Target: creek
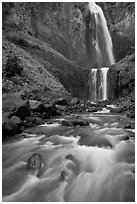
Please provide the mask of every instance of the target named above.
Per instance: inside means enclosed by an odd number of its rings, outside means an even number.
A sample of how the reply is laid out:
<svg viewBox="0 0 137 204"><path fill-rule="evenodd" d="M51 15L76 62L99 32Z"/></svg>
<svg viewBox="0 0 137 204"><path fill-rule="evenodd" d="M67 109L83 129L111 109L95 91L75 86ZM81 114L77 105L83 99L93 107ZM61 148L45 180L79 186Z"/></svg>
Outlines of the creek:
<svg viewBox="0 0 137 204"><path fill-rule="evenodd" d="M115 115L110 113L108 109L99 112L90 114L88 113L83 114L67 115L59 119L51 120L50 123L28 129L23 133L3 143L2 149L3 153L3 169L2 174L3 180L3 184L2 188L3 192L3 201L22 202L48 202L46 201L55 202L66 201L73 202L123 202L127 201L132 202L135 200L135 139L134 120L129 119L122 115ZM90 122L90 126L76 127L69 127L61 125L61 120L73 118L75 117L79 119L79 117ZM27 168L28 158L35 153L41 156L41 164L39 168ZM132 126L132 129L128 129L124 128L127 124Z"/></svg>

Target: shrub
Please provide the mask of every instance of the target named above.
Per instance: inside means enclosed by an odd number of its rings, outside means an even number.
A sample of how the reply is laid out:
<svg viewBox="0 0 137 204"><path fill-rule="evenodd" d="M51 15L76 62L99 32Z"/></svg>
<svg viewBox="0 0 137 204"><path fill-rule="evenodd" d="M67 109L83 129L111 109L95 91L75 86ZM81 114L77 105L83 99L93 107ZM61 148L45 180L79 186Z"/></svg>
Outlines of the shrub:
<svg viewBox="0 0 137 204"><path fill-rule="evenodd" d="M8 56L7 62L5 66L4 73L5 71L6 76L11 77L17 75L21 75L22 71L23 71L23 67L21 65L20 59L16 56Z"/></svg>

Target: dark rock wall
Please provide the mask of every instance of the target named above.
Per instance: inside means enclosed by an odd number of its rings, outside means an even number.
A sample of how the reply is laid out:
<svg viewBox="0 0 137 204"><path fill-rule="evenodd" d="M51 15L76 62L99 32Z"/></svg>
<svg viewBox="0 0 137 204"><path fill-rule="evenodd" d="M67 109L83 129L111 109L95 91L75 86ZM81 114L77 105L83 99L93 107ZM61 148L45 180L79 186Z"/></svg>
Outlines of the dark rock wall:
<svg viewBox="0 0 137 204"><path fill-rule="evenodd" d="M108 80L109 94L108 94L110 99L114 99L120 97L126 96L133 92L134 92L135 86L135 55L133 54L128 56L127 56L122 60L118 63L114 65L111 66L108 75Z"/></svg>

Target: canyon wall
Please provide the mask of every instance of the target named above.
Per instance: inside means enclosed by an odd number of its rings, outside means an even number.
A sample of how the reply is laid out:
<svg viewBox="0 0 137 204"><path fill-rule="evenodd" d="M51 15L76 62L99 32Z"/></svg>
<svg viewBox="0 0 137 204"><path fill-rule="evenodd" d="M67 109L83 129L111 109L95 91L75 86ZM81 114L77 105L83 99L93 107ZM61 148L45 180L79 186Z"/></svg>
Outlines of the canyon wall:
<svg viewBox="0 0 137 204"><path fill-rule="evenodd" d="M3 2L2 7L2 12L3 20L2 24L3 62L3 93L14 92L22 90L26 93L26 97L36 98L46 97L50 99L62 96L75 96L86 99L90 97L89 94L89 72L92 67L96 66L91 43L92 33L90 29L92 25L92 20L88 8L88 3L84 3L66 2L68 3L54 2L27 3L19 2ZM132 55L134 52L134 3L108 3L102 2L97 4L102 7L105 15L113 43L115 60L118 62L128 55ZM9 57L13 58L12 62L17 58L18 58L23 69L20 74L14 73L9 77L6 66Z"/></svg>

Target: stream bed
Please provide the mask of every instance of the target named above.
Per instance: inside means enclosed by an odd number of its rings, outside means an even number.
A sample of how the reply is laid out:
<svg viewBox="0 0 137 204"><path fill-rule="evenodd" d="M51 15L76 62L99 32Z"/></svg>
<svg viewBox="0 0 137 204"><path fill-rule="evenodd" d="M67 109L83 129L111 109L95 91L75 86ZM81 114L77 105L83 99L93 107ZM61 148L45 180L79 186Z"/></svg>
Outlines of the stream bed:
<svg viewBox="0 0 137 204"><path fill-rule="evenodd" d="M120 202L135 201L135 137L134 120L132 120L123 115L118 115L110 114L108 110L95 113L77 114L64 117L36 127L28 129L22 134L15 137L3 143L2 148L3 153L2 158L3 169L2 174L3 179L2 184L3 201L8 202L48 202L58 202L62 201L67 202ZM61 120L67 119L71 117L79 117L90 122L90 126L79 126L75 127L71 126L65 126L61 125ZM39 158L30 161L31 156Z"/></svg>

